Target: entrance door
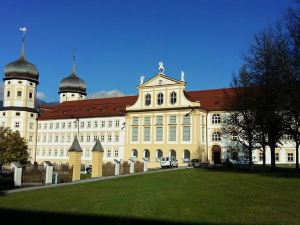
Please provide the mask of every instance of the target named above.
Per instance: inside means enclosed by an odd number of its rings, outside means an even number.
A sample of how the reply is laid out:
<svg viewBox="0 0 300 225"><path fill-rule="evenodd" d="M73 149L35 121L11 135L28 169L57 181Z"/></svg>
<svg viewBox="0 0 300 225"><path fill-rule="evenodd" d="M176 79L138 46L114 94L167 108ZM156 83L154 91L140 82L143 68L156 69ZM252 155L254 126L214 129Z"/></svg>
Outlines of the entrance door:
<svg viewBox="0 0 300 225"><path fill-rule="evenodd" d="M215 145L215 146L212 147L212 153L214 164L220 164L221 162L221 149L220 147Z"/></svg>

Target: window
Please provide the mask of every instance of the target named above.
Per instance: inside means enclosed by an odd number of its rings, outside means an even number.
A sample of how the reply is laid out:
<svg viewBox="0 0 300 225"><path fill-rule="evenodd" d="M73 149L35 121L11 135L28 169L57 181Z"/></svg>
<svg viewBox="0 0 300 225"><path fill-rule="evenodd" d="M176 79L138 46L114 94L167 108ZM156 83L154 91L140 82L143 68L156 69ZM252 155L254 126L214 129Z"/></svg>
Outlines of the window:
<svg viewBox="0 0 300 225"><path fill-rule="evenodd" d="M287 161L289 162L293 162L294 160L294 158L293 153L287 153Z"/></svg>
<svg viewBox="0 0 300 225"><path fill-rule="evenodd" d="M57 156L58 152L58 150L56 148L54 151L54 156Z"/></svg>
<svg viewBox="0 0 300 225"><path fill-rule="evenodd" d="M169 117L169 123L172 124L176 124L176 117L177 116L173 115Z"/></svg>
<svg viewBox="0 0 300 225"><path fill-rule="evenodd" d="M220 132L214 132L212 135L212 141L221 141L221 136Z"/></svg>
<svg viewBox="0 0 300 225"><path fill-rule="evenodd" d="M202 125L205 125L205 116L201 116L201 121Z"/></svg>
<svg viewBox="0 0 300 225"><path fill-rule="evenodd" d="M41 139L40 134L39 136L38 134L37 140L39 143Z"/></svg>
<svg viewBox="0 0 300 225"><path fill-rule="evenodd" d="M107 149L107 157L110 158L111 156L111 149Z"/></svg>
<svg viewBox="0 0 300 225"><path fill-rule="evenodd" d="M29 142L32 142L32 136L29 136Z"/></svg>
<svg viewBox="0 0 300 225"><path fill-rule="evenodd" d="M47 129L47 123L44 123L44 129Z"/></svg>
<svg viewBox="0 0 300 225"><path fill-rule="evenodd" d="M94 128L97 128L98 126L98 121L94 121Z"/></svg>
<svg viewBox="0 0 300 225"><path fill-rule="evenodd" d="M105 127L105 121L101 121L101 127Z"/></svg>
<svg viewBox="0 0 300 225"><path fill-rule="evenodd" d="M183 129L183 141L190 141L190 126L184 126Z"/></svg>
<svg viewBox="0 0 300 225"><path fill-rule="evenodd" d="M156 141L163 141L163 127L156 127Z"/></svg>
<svg viewBox="0 0 300 225"><path fill-rule="evenodd" d="M60 151L60 156L64 156L64 150L62 148Z"/></svg>
<svg viewBox="0 0 300 225"><path fill-rule="evenodd" d="M138 127L133 127L132 130L132 141L138 141Z"/></svg>
<svg viewBox="0 0 300 225"><path fill-rule="evenodd" d="M115 142L119 142L119 135L117 133L115 136Z"/></svg>
<svg viewBox="0 0 300 225"><path fill-rule="evenodd" d="M96 136L94 136L94 142L97 141L98 137Z"/></svg>
<svg viewBox="0 0 300 225"><path fill-rule="evenodd" d="M119 155L119 151L116 147L116 149L114 149L114 157L118 157Z"/></svg>
<svg viewBox="0 0 300 225"><path fill-rule="evenodd" d="M259 152L259 161L263 161L263 152Z"/></svg>
<svg viewBox="0 0 300 225"><path fill-rule="evenodd" d="M163 94L161 93L159 93L157 97L157 103L158 105L162 105L163 103Z"/></svg>
<svg viewBox="0 0 300 225"><path fill-rule="evenodd" d="M21 97L22 95L22 91L17 91L17 97Z"/></svg>
<svg viewBox="0 0 300 225"><path fill-rule="evenodd" d="M20 116L20 112L16 112L16 116Z"/></svg>
<svg viewBox="0 0 300 225"><path fill-rule="evenodd" d="M48 149L48 156L51 156L51 149Z"/></svg>
<svg viewBox="0 0 300 225"><path fill-rule="evenodd" d="M110 119L108 122L108 127L112 127L112 121Z"/></svg>
<svg viewBox="0 0 300 225"><path fill-rule="evenodd" d="M156 119L156 124L158 125L162 125L163 123L163 116L157 116Z"/></svg>
<svg viewBox="0 0 300 225"><path fill-rule="evenodd" d="M46 152L46 150L44 148L42 151L42 156L45 156Z"/></svg>
<svg viewBox="0 0 300 225"><path fill-rule="evenodd" d="M137 117L133 117L132 120L132 125L138 125L139 121L139 118Z"/></svg>
<svg viewBox="0 0 300 225"><path fill-rule="evenodd" d="M15 122L15 128L20 128L20 122Z"/></svg>
<svg viewBox="0 0 300 225"><path fill-rule="evenodd" d="M59 137L57 136L55 136L55 142L58 142Z"/></svg>
<svg viewBox="0 0 300 225"><path fill-rule="evenodd" d="M41 124L38 124L38 128L40 131L41 127Z"/></svg>
<svg viewBox="0 0 300 225"><path fill-rule="evenodd" d="M87 124L87 128L90 128L91 126L91 121L88 121Z"/></svg>
<svg viewBox="0 0 300 225"><path fill-rule="evenodd" d="M105 138L105 136L103 135L100 136L100 141L103 142L104 142Z"/></svg>
<svg viewBox="0 0 300 225"><path fill-rule="evenodd" d="M53 129L53 123L50 123L49 125L49 129Z"/></svg>
<svg viewBox="0 0 300 225"><path fill-rule="evenodd" d="M144 117L144 125L150 125L150 117Z"/></svg>
<svg viewBox="0 0 300 225"><path fill-rule="evenodd" d="M83 142L84 140L84 136L82 136L84 135L80 136L80 140L78 141Z"/></svg>
<svg viewBox="0 0 300 225"><path fill-rule="evenodd" d="M32 121L29 125L30 129L34 129L34 123Z"/></svg>
<svg viewBox="0 0 300 225"><path fill-rule="evenodd" d="M190 115L184 115L183 118L183 124L190 124Z"/></svg>
<svg viewBox="0 0 300 225"><path fill-rule="evenodd" d="M58 129L59 129L59 123L56 123L55 128Z"/></svg>
<svg viewBox="0 0 300 225"><path fill-rule="evenodd" d="M52 142L52 135L49 135L49 142Z"/></svg>
<svg viewBox="0 0 300 225"><path fill-rule="evenodd" d="M275 153L275 161L279 161L279 153Z"/></svg>
<svg viewBox="0 0 300 225"><path fill-rule="evenodd" d="M144 127L144 141L150 141L150 127Z"/></svg>
<svg viewBox="0 0 300 225"><path fill-rule="evenodd" d="M90 136L88 134L86 137L86 142L90 142Z"/></svg>
<svg viewBox="0 0 300 225"><path fill-rule="evenodd" d="M201 136L202 142L205 142L205 127L202 127L201 130Z"/></svg>
<svg viewBox="0 0 300 225"><path fill-rule="evenodd" d="M170 96L170 102L171 104L175 104L177 100L177 96L176 92L172 92Z"/></svg>
<svg viewBox="0 0 300 225"><path fill-rule="evenodd" d="M120 123L119 119L118 121L117 119L115 122L115 127L119 127Z"/></svg>
<svg viewBox="0 0 300 225"><path fill-rule="evenodd" d="M72 127L72 123L70 122L68 122L68 128L71 128Z"/></svg>
<svg viewBox="0 0 300 225"><path fill-rule="evenodd" d="M112 136L113 135L109 134L108 135L107 141L110 142L112 141Z"/></svg>
<svg viewBox="0 0 300 225"><path fill-rule="evenodd" d="M83 128L84 128L84 123L85 125L84 121L81 121L80 123L80 127Z"/></svg>
<svg viewBox="0 0 300 225"><path fill-rule="evenodd" d="M68 135L67 138L67 142L71 142L71 135Z"/></svg>
<svg viewBox="0 0 300 225"><path fill-rule="evenodd" d="M61 141L63 144L65 137L63 134L61 137Z"/></svg>
<svg viewBox="0 0 300 225"><path fill-rule="evenodd" d="M33 118L34 116L34 114L30 114L30 117Z"/></svg>
<svg viewBox="0 0 300 225"><path fill-rule="evenodd" d="M7 91L7 97L10 97L10 91Z"/></svg>
<svg viewBox="0 0 300 225"><path fill-rule="evenodd" d="M169 133L169 141L176 141L176 126L170 126Z"/></svg>
<svg viewBox="0 0 300 225"><path fill-rule="evenodd" d="M30 91L29 96L29 98L32 98L32 93Z"/></svg>
<svg viewBox="0 0 300 225"><path fill-rule="evenodd" d="M220 114L214 114L212 117L212 122L213 124L217 124L221 123L221 119Z"/></svg>
<svg viewBox="0 0 300 225"><path fill-rule="evenodd" d="M151 104L151 95L150 94L146 94L145 99L145 105L148 106Z"/></svg>

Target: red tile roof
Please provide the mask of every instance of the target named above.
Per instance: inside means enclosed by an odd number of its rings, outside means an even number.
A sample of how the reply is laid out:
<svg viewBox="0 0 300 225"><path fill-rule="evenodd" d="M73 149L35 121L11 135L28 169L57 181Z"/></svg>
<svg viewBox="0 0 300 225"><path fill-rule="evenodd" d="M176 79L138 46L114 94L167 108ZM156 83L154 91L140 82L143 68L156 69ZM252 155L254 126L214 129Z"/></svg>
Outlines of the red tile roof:
<svg viewBox="0 0 300 225"><path fill-rule="evenodd" d="M57 119L79 118L100 117L125 116L126 112L126 107L134 104L137 100L137 96L126 96L122 97L105 98L97 99L91 99L75 101L70 101L64 102L49 109L44 111L38 119L40 120ZM233 89L229 88L227 89L222 89L208 90L196 91L184 92L187 98L192 101L199 101L203 109L210 111L225 110L225 106L229 96L233 94Z"/></svg>

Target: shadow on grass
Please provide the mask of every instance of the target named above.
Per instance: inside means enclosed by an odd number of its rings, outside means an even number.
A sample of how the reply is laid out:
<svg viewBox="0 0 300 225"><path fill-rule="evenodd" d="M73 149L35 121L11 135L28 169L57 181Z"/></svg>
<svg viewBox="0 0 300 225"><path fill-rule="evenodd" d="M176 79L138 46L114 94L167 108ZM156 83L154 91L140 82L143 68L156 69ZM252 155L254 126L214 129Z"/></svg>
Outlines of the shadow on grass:
<svg viewBox="0 0 300 225"><path fill-rule="evenodd" d="M67 214L65 213L41 212L34 211L20 210L15 210L0 208L0 218L4 218L10 224L23 224L27 222L33 224L54 225L52 224L77 225L84 225L89 224L93 225L96 224L107 225L105 224L114 225L154 225L158 224L163 225L176 225L180 224L187 225L191 225L195 224L202 225L219 225L215 223L188 223L164 221L161 220L141 219L125 217L103 216L91 215Z"/></svg>
<svg viewBox="0 0 300 225"><path fill-rule="evenodd" d="M237 166L236 165L226 166L224 165L222 166L198 167L206 171L219 172L238 173L253 174L272 177L291 178L300 178L300 173L296 172L295 168L291 167L277 167L275 171L271 171L270 167L269 165L265 166L259 165L253 165L250 169L247 165Z"/></svg>

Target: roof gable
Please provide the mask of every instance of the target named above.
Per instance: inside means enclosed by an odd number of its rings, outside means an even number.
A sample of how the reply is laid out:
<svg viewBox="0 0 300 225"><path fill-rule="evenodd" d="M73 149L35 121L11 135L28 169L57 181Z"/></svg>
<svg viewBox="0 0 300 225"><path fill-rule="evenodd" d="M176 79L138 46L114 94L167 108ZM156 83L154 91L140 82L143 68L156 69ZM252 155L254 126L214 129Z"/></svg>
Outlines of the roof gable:
<svg viewBox="0 0 300 225"><path fill-rule="evenodd" d="M163 74L160 73L158 74L149 80L144 83L138 86L141 87L150 87L164 85L169 85L184 84L185 82L177 80Z"/></svg>

